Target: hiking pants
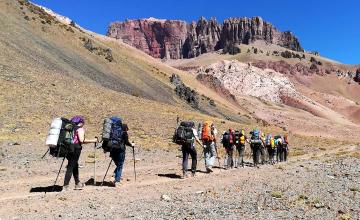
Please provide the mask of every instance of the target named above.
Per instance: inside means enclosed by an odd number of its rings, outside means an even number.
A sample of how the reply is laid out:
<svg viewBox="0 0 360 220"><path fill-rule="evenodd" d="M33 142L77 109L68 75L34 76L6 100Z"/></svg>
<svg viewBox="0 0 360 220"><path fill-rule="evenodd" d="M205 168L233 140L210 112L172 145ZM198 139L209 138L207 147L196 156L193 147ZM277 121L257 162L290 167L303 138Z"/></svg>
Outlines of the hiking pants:
<svg viewBox="0 0 360 220"><path fill-rule="evenodd" d="M193 173L195 173L197 168L197 154L195 146L192 144L186 144L182 145L182 155L183 157L182 166L184 174L187 170L188 172L188 163L189 155L190 155L192 160L191 171Z"/></svg>
<svg viewBox="0 0 360 220"><path fill-rule="evenodd" d="M111 156L116 166L116 167L114 171L115 182L120 182L122 174L123 167L125 159L125 154L127 153L123 150L113 149L111 152L110 156Z"/></svg>
<svg viewBox="0 0 360 220"><path fill-rule="evenodd" d="M287 161L288 152L288 148L287 144L285 144L283 145L284 153L284 161Z"/></svg>
<svg viewBox="0 0 360 220"><path fill-rule="evenodd" d="M204 145L204 149L205 167L208 168L212 168L213 164L214 166L215 161L217 154L216 156L215 142L205 142Z"/></svg>
<svg viewBox="0 0 360 220"><path fill-rule="evenodd" d="M277 153L278 157L278 161L282 162L283 161L285 160L284 156L285 154L285 150L283 145L279 145L281 146L278 146L277 151L278 151Z"/></svg>
<svg viewBox="0 0 360 220"><path fill-rule="evenodd" d="M261 153L260 151L261 145L257 144L252 144L252 147L253 161L254 166L257 166L259 163L259 159L261 158L259 158Z"/></svg>
<svg viewBox="0 0 360 220"><path fill-rule="evenodd" d="M240 166L244 166L244 157L245 149L245 145L241 144L239 145L237 145L236 148L238 152L238 156L239 154L237 164L235 165L236 167L242 165Z"/></svg>
<svg viewBox="0 0 360 220"><path fill-rule="evenodd" d="M226 164L227 168L233 168L234 166L234 157L233 159L234 147L232 146L228 147L225 148L227 155L227 159Z"/></svg>
<svg viewBox="0 0 360 220"><path fill-rule="evenodd" d="M262 164L266 163L267 159L267 153L265 149L265 147L261 146L260 147L261 162Z"/></svg>
<svg viewBox="0 0 360 220"><path fill-rule="evenodd" d="M77 148L73 151L75 152L69 153L67 154L66 158L68 161L67 167L64 180L64 186L70 185L69 184L72 175L74 177L75 183L76 184L78 184L80 182L79 177L79 166L78 161L81 153L81 149L77 149Z"/></svg>
<svg viewBox="0 0 360 220"><path fill-rule="evenodd" d="M272 148L270 145L266 147L268 152L269 157L269 161L272 165L275 161L276 151L276 148Z"/></svg>

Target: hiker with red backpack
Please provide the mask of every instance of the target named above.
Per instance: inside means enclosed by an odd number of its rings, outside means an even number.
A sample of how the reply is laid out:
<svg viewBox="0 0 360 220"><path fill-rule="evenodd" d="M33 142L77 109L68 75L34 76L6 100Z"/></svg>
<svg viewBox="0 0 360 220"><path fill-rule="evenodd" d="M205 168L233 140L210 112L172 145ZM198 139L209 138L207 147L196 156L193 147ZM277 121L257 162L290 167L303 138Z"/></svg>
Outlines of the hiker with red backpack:
<svg viewBox="0 0 360 220"><path fill-rule="evenodd" d="M215 160L218 155L216 155L216 146L215 142L216 140L217 130L212 122L207 121L203 124L202 128L201 137L202 143L204 150L205 165L207 173L213 172L212 168L215 162Z"/></svg>
<svg viewBox="0 0 360 220"><path fill-rule="evenodd" d="M84 184L80 182L79 175L79 167L78 160L79 160L83 144L93 143L97 143L97 139L86 139L85 136L85 131L84 126L85 122L83 116L76 116L71 119L71 121L75 126L73 130L73 138L71 146L68 148L70 149L65 156L68 161L68 165L67 166L64 180L63 191L65 191L69 189L69 183L72 175L74 177L75 183L75 189L79 190L83 188Z"/></svg>
<svg viewBox="0 0 360 220"><path fill-rule="evenodd" d="M175 133L173 137L173 142L177 144L181 145L182 157L182 164L183 176L180 178L187 178L189 177L188 172L188 164L189 154L192 158L191 173L193 177L196 175L197 163L197 152L195 146L195 141L202 146L202 144L198 138L198 133L195 128L195 123L192 121L182 121L175 131Z"/></svg>
<svg viewBox="0 0 360 220"><path fill-rule="evenodd" d="M222 136L221 141L225 150L227 154L226 168L224 169L229 169L234 167L234 160L233 156L235 141L235 136L234 131L231 127L229 130L224 132Z"/></svg>

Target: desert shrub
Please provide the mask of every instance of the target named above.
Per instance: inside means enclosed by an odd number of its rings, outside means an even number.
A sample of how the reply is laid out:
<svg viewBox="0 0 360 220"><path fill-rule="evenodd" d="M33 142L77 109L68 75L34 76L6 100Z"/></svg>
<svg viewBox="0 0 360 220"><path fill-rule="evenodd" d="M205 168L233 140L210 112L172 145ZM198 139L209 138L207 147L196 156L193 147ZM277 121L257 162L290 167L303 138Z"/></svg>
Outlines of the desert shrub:
<svg viewBox="0 0 360 220"><path fill-rule="evenodd" d="M230 43L226 45L223 49L223 54L227 54L228 53L232 55L234 55L240 53L241 53L241 49L237 47L234 43Z"/></svg>
<svg viewBox="0 0 360 220"><path fill-rule="evenodd" d="M288 50L281 52L280 56L281 55L283 57L289 59L287 58L292 58L292 53L289 51Z"/></svg>

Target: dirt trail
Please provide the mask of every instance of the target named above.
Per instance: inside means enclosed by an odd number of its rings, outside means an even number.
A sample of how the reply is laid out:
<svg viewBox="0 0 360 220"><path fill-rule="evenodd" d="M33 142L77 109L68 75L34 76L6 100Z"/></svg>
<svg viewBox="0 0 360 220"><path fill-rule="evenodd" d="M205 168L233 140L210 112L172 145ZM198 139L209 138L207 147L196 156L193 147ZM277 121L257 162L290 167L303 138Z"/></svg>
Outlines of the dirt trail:
<svg viewBox="0 0 360 220"><path fill-rule="evenodd" d="M50 170L47 175L30 175L1 184L0 219L9 219L18 217L22 219L31 219L39 217L52 219L65 217L65 219L78 217L83 218L96 214L98 219L139 218L157 219L160 207L166 206L165 202L171 203L179 201L186 201L190 198L205 195L209 198L219 201L230 199L242 203L244 199L235 199L231 197L243 194L243 193L255 196L251 202L262 203L262 196L267 197L272 190L291 190L298 190L290 185L300 181L299 171L302 175L314 175L308 180L304 181L303 186L306 190L306 181L319 181L317 176L310 172L317 172L315 168L319 164L312 154L290 158L288 162L273 166L265 164L258 169L248 166L242 168L230 170L215 169L213 174L204 173L203 159L198 161L199 172L197 177L182 180L179 175L181 174L181 158L176 157L176 153L159 151L140 152L138 157L140 160L137 164L137 182L134 182L132 161L130 158L131 154L127 154L127 161L125 166L123 184L118 188L87 185L83 191L53 192L45 193L53 183L57 170L60 165L60 160L44 166L50 159L42 160L36 159L41 152L31 155L35 157L30 169L36 174L40 170ZM93 164L84 163L86 155L91 150L85 150L82 154L81 162L85 165L80 171L80 177L84 182L93 177ZM333 156L340 152L351 153L359 150L355 144L325 151L317 154L318 157ZM101 181L110 159L99 157L97 165L97 181ZM81 202L74 213L64 213L66 206ZM23 168L19 170L16 166L7 170L6 174L26 172ZM216 215L209 218L224 219L227 215ZM123 215L113 211L118 208L125 209ZM64 168L57 183L62 184L64 173ZM160 197L165 194L170 196L170 200L166 201ZM109 171L107 180L111 180L113 165ZM139 211L143 205L147 210L158 210L151 213L144 210ZM5 165L10 162L21 163L21 157L17 162L5 159ZM280 180L289 185L285 187L276 183ZM139 210L138 216L130 217L135 210ZM210 215L194 215L199 219ZM301 167L308 167L304 169L310 174L304 174ZM182 217L184 215L169 215L176 218ZM39 192L30 192L31 189L37 189ZM236 215L235 210L229 210L232 214ZM211 207L215 204L210 203L206 205ZM246 162L251 162L250 158L246 158ZM205 210L207 206L200 204ZM131 211L128 206L135 208ZM98 204L103 205L98 208ZM47 209L43 210L44 205ZM159 218L168 218L164 216Z"/></svg>

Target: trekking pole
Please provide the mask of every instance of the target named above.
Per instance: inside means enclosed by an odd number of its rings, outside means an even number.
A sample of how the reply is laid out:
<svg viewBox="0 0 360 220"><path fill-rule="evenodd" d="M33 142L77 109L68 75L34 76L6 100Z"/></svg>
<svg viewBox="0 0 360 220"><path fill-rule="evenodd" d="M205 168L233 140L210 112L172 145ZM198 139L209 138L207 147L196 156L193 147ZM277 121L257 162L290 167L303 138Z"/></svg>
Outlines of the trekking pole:
<svg viewBox="0 0 360 220"><path fill-rule="evenodd" d="M96 151L97 147L98 137L95 137L97 141L95 142L94 147L94 186L96 186Z"/></svg>
<svg viewBox="0 0 360 220"><path fill-rule="evenodd" d="M45 153L41 158L42 159L46 156L50 149L49 147L48 149Z"/></svg>
<svg viewBox="0 0 360 220"><path fill-rule="evenodd" d="M113 160L111 159L105 174L102 181L101 186L103 186L104 182L106 177L111 164Z"/></svg>
<svg viewBox="0 0 360 220"><path fill-rule="evenodd" d="M237 169L238 165L237 162L238 160L236 156L237 152L237 149L235 145L233 147L233 156L234 160L233 164L234 162L234 167L236 167Z"/></svg>
<svg viewBox="0 0 360 220"><path fill-rule="evenodd" d="M135 149L134 142L132 142L133 148L132 146L133 153L134 167L134 171L135 183L136 181L136 165L135 156L135 152L134 147Z"/></svg>
<svg viewBox="0 0 360 220"><path fill-rule="evenodd" d="M64 157L61 164L60 168L57 174L57 176L54 183L52 191L55 191L56 181L57 183L58 178L62 168L65 158L66 157Z"/></svg>
<svg viewBox="0 0 360 220"><path fill-rule="evenodd" d="M215 144L216 156L218 160L218 165L221 172L221 167L220 158L218 152L217 144L215 140Z"/></svg>

